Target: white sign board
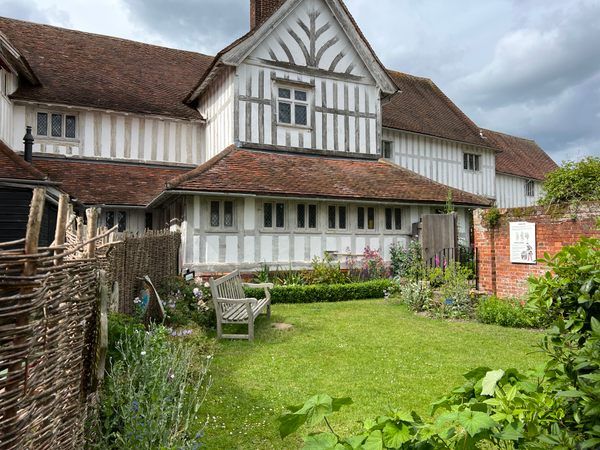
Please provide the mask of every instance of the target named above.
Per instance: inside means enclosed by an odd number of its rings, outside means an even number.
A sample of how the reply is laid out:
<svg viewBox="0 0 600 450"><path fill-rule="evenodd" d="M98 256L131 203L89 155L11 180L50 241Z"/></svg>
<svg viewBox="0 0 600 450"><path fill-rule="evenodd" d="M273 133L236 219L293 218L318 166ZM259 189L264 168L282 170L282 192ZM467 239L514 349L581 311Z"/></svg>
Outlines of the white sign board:
<svg viewBox="0 0 600 450"><path fill-rule="evenodd" d="M536 223L520 222L510 222L510 253L511 263L522 264L537 264L536 239Z"/></svg>

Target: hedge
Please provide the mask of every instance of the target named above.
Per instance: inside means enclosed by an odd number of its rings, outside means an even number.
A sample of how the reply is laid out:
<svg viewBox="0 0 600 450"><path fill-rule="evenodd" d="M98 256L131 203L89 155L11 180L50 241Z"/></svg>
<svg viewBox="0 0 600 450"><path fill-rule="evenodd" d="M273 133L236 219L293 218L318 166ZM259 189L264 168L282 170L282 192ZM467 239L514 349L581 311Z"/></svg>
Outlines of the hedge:
<svg viewBox="0 0 600 450"><path fill-rule="evenodd" d="M273 304L291 303L340 302L354 300L383 298L386 290L390 288L392 284L390 280L383 279L365 282L344 284L318 285L276 286L271 290L271 300ZM246 289L246 295L250 298L264 298L264 291L261 289Z"/></svg>

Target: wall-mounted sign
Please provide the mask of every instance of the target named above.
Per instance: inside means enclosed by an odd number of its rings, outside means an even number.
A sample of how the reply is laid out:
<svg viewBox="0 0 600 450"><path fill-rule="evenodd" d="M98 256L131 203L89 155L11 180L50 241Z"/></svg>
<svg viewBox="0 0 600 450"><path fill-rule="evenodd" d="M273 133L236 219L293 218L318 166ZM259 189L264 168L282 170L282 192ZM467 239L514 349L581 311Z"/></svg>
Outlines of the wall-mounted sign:
<svg viewBox="0 0 600 450"><path fill-rule="evenodd" d="M522 264L537 264L536 239L536 223L520 222L510 222L510 253L511 263Z"/></svg>

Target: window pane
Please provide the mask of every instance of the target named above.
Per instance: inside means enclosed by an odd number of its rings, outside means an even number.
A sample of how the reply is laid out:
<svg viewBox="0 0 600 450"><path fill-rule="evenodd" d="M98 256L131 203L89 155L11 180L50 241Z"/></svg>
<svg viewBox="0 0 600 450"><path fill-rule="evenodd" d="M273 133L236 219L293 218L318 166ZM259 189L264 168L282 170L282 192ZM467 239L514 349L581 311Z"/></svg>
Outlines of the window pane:
<svg viewBox="0 0 600 450"><path fill-rule="evenodd" d="M53 137L62 137L62 115L58 114L52 114L51 117L51 133Z"/></svg>
<svg viewBox="0 0 600 450"><path fill-rule="evenodd" d="M364 229L365 227L365 216L364 218L365 211L363 207L359 207L357 210L357 228L360 229Z"/></svg>
<svg viewBox="0 0 600 450"><path fill-rule="evenodd" d="M75 116L73 116L67 115L65 119L65 137L70 138L75 138L76 136L76 120Z"/></svg>
<svg viewBox="0 0 600 450"><path fill-rule="evenodd" d="M295 105L295 123L298 125L307 125L307 107L304 105Z"/></svg>
<svg viewBox="0 0 600 450"><path fill-rule="evenodd" d="M384 158L389 159L391 158L392 154L392 142L388 141L383 141L383 154Z"/></svg>
<svg viewBox="0 0 600 450"><path fill-rule="evenodd" d="M368 208L368 229L372 230L375 229L375 212L374 208Z"/></svg>
<svg viewBox="0 0 600 450"><path fill-rule="evenodd" d="M106 212L106 226L108 229L112 229L115 225L115 214L113 211L110 211Z"/></svg>
<svg viewBox="0 0 600 450"><path fill-rule="evenodd" d="M474 155L474 169L475 171L479 171L479 167L480 157L479 155Z"/></svg>
<svg viewBox="0 0 600 450"><path fill-rule="evenodd" d="M265 203L264 206L263 210L264 216L264 227L267 228L272 228L273 224L273 205L270 203Z"/></svg>
<svg viewBox="0 0 600 450"><path fill-rule="evenodd" d="M395 229L397 230L401 230L402 228L402 211L400 208L396 208L394 211L395 217Z"/></svg>
<svg viewBox="0 0 600 450"><path fill-rule="evenodd" d="M295 100L300 101L307 101L307 92L303 91L296 90L295 93Z"/></svg>
<svg viewBox="0 0 600 450"><path fill-rule="evenodd" d="M313 229L317 228L317 206L315 205L309 205L309 228Z"/></svg>
<svg viewBox="0 0 600 450"><path fill-rule="evenodd" d="M385 211L385 226L386 230L391 230L392 228L392 219L393 221L392 213L392 209L390 208L386 208Z"/></svg>
<svg viewBox="0 0 600 450"><path fill-rule="evenodd" d="M285 205L282 203L277 203L276 206L276 227L279 228L284 228L285 224L284 216L285 210Z"/></svg>
<svg viewBox="0 0 600 450"><path fill-rule="evenodd" d="M224 204L224 226L227 227L233 227L233 202L229 201L225 201Z"/></svg>
<svg viewBox="0 0 600 450"><path fill-rule="evenodd" d="M118 225L118 232L125 232L127 228L127 213L123 211L119 211L117 215Z"/></svg>
<svg viewBox="0 0 600 450"><path fill-rule="evenodd" d="M148 230L152 230L153 228L153 214L151 213L146 213L145 216L145 228Z"/></svg>
<svg viewBox="0 0 600 450"><path fill-rule="evenodd" d="M305 228L306 224L305 209L305 205L303 204L298 204L297 207L297 227L300 228Z"/></svg>
<svg viewBox="0 0 600 450"><path fill-rule="evenodd" d="M291 99L291 90L289 89L283 88L279 88L279 96L280 98Z"/></svg>
<svg viewBox="0 0 600 450"><path fill-rule="evenodd" d="M220 202L216 201L212 201L211 203L210 214L210 223L211 227L218 227L220 224Z"/></svg>
<svg viewBox="0 0 600 450"><path fill-rule="evenodd" d="M465 170L468 170L468 154L464 154L463 157L463 166Z"/></svg>
<svg viewBox="0 0 600 450"><path fill-rule="evenodd" d="M339 207L339 228L342 229L346 229L346 207Z"/></svg>
<svg viewBox="0 0 600 450"><path fill-rule="evenodd" d="M47 136L48 132L48 114L46 113L37 113L37 134L43 136Z"/></svg>
<svg viewBox="0 0 600 450"><path fill-rule="evenodd" d="M281 123L285 123L290 124L291 122L291 105L287 103L280 102L279 105L279 120Z"/></svg>
<svg viewBox="0 0 600 450"><path fill-rule="evenodd" d="M328 225L330 229L335 229L336 227L336 207L334 206L329 206L328 211Z"/></svg>

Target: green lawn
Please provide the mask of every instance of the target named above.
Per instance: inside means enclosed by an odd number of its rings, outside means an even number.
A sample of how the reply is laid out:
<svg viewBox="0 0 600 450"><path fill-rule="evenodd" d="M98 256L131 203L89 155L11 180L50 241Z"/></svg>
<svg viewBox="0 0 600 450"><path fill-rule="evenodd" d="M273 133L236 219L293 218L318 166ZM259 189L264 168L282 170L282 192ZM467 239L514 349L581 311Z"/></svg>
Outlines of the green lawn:
<svg viewBox="0 0 600 450"><path fill-rule="evenodd" d="M451 322L416 316L404 307L373 300L334 304L274 305L272 322L292 323L296 329L290 332L274 331L265 318L257 322L257 337L254 343L243 341L223 341L218 344L212 368L213 384L203 409L211 416L203 443L210 449L273 449L300 448L301 436L292 436L282 442L278 436L276 420L286 405L299 404L314 394L325 393L335 397L350 396L355 402L333 417L332 426L343 434L359 430L358 420L384 413L389 405L428 414L430 403L462 382L461 374L477 366L529 368L541 363L544 357L535 348L541 337L539 332L504 328L473 323Z"/></svg>

